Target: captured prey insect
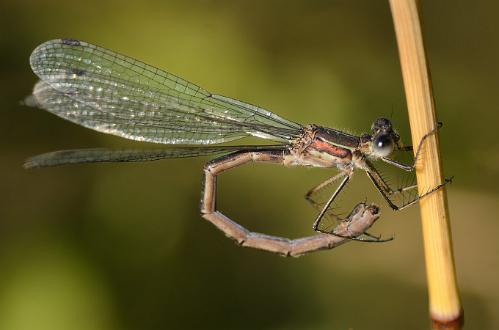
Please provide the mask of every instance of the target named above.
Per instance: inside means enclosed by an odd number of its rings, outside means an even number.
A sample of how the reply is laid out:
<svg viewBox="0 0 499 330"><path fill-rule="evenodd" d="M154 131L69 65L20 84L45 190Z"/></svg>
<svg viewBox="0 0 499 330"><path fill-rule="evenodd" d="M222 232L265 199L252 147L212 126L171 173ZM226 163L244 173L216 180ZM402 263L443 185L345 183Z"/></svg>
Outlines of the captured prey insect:
<svg viewBox="0 0 499 330"><path fill-rule="evenodd" d="M388 119L380 118L374 121L369 134L356 136L334 129L314 125L302 126L256 106L212 93L179 77L131 58L97 46L73 39L59 39L46 42L36 48L29 59L35 74L40 78L26 103L46 110L58 116L93 130L134 140L165 144L206 145L146 150L126 150L84 149L60 151L40 155L27 160L25 167L29 168L78 163L143 161L217 154L222 156L207 163L204 167L204 186L201 204L201 214L229 236L241 242L247 239L236 232L242 228L215 209L216 178L220 173L250 162L263 162L280 164L286 166L306 166L338 169L339 173L309 191L305 196L313 205L319 205L314 197L318 191L336 181L341 180L337 188L322 208L312 225L314 230L340 236L338 232L322 230L320 224L332 203L351 178L355 169L363 169L392 209L401 210L445 185L449 180L403 203L397 203L393 197L416 186L393 189L373 166L373 161L379 160L407 171L413 171L423 143L437 128L425 135L417 147L413 164L403 164L389 157L394 150L412 151L412 147L402 147L399 136ZM253 146L205 146L239 139L251 136L273 141L278 144ZM355 211L345 219L350 220L354 215ZM380 239L370 236L374 242Z"/></svg>

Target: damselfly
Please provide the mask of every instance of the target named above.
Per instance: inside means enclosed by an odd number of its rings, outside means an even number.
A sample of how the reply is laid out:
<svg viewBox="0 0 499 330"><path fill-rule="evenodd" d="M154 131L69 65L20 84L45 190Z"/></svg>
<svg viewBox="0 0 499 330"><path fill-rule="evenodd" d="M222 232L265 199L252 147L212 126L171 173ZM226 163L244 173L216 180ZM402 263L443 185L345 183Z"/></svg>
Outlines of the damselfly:
<svg viewBox="0 0 499 330"><path fill-rule="evenodd" d="M380 118L373 122L370 133L356 136L334 129L313 125L303 126L256 106L215 94L170 73L109 50L77 40L64 39L49 41L37 47L30 57L31 68L40 79L26 103L42 108L63 118L88 128L134 140L166 144L206 145L227 142L251 136L273 141L278 144L254 146L189 146L151 150L125 150L85 149L58 151L40 155L27 160L25 167L29 168L79 163L148 161L163 159L218 154L224 155L207 163L204 168L204 186L201 204L201 214L230 236L234 237L235 224L215 209L216 176L225 171L250 162L265 162L281 164L285 166L307 166L339 169L339 173L309 191L305 196L312 204L319 205L315 198L316 192L340 179L339 185L321 209L313 224L313 230L340 235L329 230L322 230L320 224L332 203L351 178L355 169L363 169L392 209L401 210L445 185L449 180L403 203L397 203L393 197L416 186L393 189L382 177L373 165L373 161L382 161L406 171L413 171L424 140L436 131L438 127L424 136L417 148L413 164L403 164L389 157L394 150L412 151L412 147L402 146L399 135L388 119Z"/></svg>

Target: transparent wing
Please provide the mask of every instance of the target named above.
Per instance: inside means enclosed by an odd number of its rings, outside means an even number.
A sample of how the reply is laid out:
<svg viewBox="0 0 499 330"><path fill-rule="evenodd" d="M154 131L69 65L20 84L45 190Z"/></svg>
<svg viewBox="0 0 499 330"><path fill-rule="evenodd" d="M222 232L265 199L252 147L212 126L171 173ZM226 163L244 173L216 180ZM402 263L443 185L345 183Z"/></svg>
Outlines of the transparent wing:
<svg viewBox="0 0 499 330"><path fill-rule="evenodd" d="M101 132L112 134L135 140L169 144L208 144L225 142L251 135L281 141L293 139L300 134L302 126L282 118L266 110L236 100L213 94L168 72L153 67L136 60L100 47L76 40L59 39L46 42L35 49L30 58L31 67L41 80L34 88L32 99L36 105L70 121Z"/></svg>
<svg viewBox="0 0 499 330"><path fill-rule="evenodd" d="M267 146L232 146L210 147L188 147L174 148L152 149L147 150L143 149L110 149L100 148L78 149L55 151L35 156L26 160L24 167L28 169L35 168L56 166L72 164L92 163L101 162L131 162L152 161L170 158L182 158L221 154L227 154L233 152L255 150L253 151L274 150L284 150L283 145L269 145Z"/></svg>

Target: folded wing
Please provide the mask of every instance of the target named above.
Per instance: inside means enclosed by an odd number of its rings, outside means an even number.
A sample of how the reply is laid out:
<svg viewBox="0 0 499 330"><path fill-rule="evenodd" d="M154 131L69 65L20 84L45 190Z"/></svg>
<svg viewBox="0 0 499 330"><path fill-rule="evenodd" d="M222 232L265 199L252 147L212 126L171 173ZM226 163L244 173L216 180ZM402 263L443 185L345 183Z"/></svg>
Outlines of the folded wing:
<svg viewBox="0 0 499 330"><path fill-rule="evenodd" d="M251 135L278 141L288 141L298 136L301 132L302 126L282 118L270 112L252 105L211 93L170 73L153 67L123 55L81 41L60 39L46 42L35 49L30 58L31 67L41 80L35 86L32 99L36 105L66 119L94 130L135 140L169 144L209 144L225 142Z"/></svg>

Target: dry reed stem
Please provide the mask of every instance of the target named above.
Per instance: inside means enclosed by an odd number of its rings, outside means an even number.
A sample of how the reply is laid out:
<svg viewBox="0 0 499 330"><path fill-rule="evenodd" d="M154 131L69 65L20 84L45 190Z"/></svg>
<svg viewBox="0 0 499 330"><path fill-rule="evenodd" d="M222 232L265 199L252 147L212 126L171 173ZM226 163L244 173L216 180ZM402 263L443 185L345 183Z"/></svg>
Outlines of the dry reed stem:
<svg viewBox="0 0 499 330"><path fill-rule="evenodd" d="M457 287L447 204L445 187L421 200L420 204L429 295L429 307L434 329L461 329L463 315ZM432 93L430 77L426 59L420 22L419 17L417 0L389 0L390 4L396 33L410 122L413 145L417 145L424 134L435 128L436 122L435 106ZM443 182L439 146L438 133L426 140L421 159L416 169L417 180L420 194L433 187Z"/></svg>

